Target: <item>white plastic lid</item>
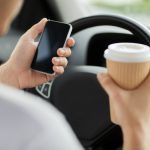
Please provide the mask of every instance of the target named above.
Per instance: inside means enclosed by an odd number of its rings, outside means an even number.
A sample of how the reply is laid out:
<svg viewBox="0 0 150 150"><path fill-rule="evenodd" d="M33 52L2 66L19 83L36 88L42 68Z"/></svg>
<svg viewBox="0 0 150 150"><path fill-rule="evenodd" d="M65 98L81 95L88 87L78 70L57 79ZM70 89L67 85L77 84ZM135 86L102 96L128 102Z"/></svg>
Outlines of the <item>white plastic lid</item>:
<svg viewBox="0 0 150 150"><path fill-rule="evenodd" d="M147 46L142 44L132 43L115 43L117 44L113 44L109 45L108 49L106 51L105 49L104 57L109 60L117 61L122 62L143 62L150 61L150 47Z"/></svg>

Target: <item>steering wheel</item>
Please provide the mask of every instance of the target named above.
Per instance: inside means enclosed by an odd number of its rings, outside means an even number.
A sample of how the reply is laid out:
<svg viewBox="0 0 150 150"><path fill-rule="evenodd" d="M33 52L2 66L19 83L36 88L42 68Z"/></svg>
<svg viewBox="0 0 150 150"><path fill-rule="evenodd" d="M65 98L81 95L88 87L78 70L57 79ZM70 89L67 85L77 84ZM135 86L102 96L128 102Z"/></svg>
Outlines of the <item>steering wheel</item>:
<svg viewBox="0 0 150 150"><path fill-rule="evenodd" d="M105 71L105 68L100 67L84 66L72 66L67 69L65 73L57 78L51 83L51 82L44 84L33 89L30 91L40 95L48 101L52 103L63 113L75 132L77 136L81 142L84 146L84 147L93 149L98 150L99 147L114 149L122 144L122 139L121 130L115 125L110 121L109 103L108 96L102 88L98 83L96 77L96 73ZM73 27L72 35L73 35L81 31L91 27L107 25L112 26L120 27L129 31L143 43L150 46L150 33L149 29L136 21L131 19L124 16L114 15L100 15L96 16L93 16L80 19L75 21L71 23Z"/></svg>
<svg viewBox="0 0 150 150"><path fill-rule="evenodd" d="M99 15L97 16L92 16L80 19L75 21L71 23L73 27L73 31L72 34L75 34L79 32L88 28L94 27L97 26L103 26L105 25L110 26L114 26L119 27L125 29L129 31L134 35L140 39L146 43L144 44L150 45L150 31L147 27L136 21L130 18L124 16L118 15Z"/></svg>

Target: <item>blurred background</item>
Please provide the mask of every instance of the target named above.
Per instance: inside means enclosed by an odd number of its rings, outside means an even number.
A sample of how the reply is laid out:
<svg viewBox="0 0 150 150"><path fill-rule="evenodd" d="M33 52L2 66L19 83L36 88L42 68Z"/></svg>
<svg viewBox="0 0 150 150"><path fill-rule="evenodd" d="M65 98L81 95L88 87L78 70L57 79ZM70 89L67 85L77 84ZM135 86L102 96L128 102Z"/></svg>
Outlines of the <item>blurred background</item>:
<svg viewBox="0 0 150 150"><path fill-rule="evenodd" d="M148 26L150 26L150 18L149 20L150 12L150 0L24 0L24 4L21 11L18 16L15 20L12 25L12 27L8 34L4 37L1 37L0 44L1 45L0 52L0 59L1 61L5 61L9 58L10 54L15 46L19 37L28 29L34 24L40 20L41 18L46 17L50 19L55 20L66 22L70 22L83 17L98 14L109 14L113 13L118 14L122 14L133 18Z"/></svg>
<svg viewBox="0 0 150 150"><path fill-rule="evenodd" d="M84 0L84 3L86 3L89 10L91 14L109 13L114 13L121 14L132 17L132 18L136 19L144 24L149 26L150 24L150 18L149 20L150 12L150 0Z"/></svg>
<svg viewBox="0 0 150 150"><path fill-rule="evenodd" d="M14 21L11 28L9 32L6 36L0 38L0 60L1 62L6 61L9 57L19 38L22 34L34 24L38 22L41 18L46 17L53 20L62 21L68 23L77 19L88 16L102 14L122 14L135 19L147 26L150 26L150 0L24 0L24 4L19 14Z"/></svg>

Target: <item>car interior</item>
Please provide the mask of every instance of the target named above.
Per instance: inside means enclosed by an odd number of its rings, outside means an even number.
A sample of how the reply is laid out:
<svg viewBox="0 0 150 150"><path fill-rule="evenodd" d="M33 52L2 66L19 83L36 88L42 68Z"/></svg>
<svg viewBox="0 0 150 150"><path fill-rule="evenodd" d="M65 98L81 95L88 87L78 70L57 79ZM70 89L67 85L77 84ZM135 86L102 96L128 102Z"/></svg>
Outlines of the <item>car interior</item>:
<svg viewBox="0 0 150 150"><path fill-rule="evenodd" d="M120 127L112 123L110 118L109 101L108 95L98 83L96 77L98 72L106 72L106 64L103 55L108 46L113 43L126 42L140 43L150 45L150 32L148 28L141 23L132 19L129 17L124 15L108 13L104 14L89 15L84 12L80 15L75 13L80 6L70 7L71 2L63 0L25 0L24 5L20 13L13 23L10 32L4 37L0 41L1 48L6 50L4 52L0 52L0 61L3 62L7 60L15 45L19 37L34 24L44 17L54 20L66 22L72 24L73 28L72 36L75 40L76 44L72 49L72 55L69 59L69 66L65 69L65 73L57 78L53 81L44 84L31 89L23 89L26 91L36 95L51 103L63 113L83 146L87 150L117 150L122 149L123 139ZM63 9L64 5L59 5L63 3L67 3L66 7L71 9L69 17L64 17L66 13L66 9ZM69 0L73 3L78 3L78 0Z"/></svg>

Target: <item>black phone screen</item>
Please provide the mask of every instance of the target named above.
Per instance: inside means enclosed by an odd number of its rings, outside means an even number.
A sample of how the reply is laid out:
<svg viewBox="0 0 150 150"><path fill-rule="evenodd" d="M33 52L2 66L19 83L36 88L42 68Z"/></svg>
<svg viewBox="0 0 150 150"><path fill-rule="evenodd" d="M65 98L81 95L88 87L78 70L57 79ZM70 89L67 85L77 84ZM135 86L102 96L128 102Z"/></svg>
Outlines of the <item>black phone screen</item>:
<svg viewBox="0 0 150 150"><path fill-rule="evenodd" d="M34 57L33 61L31 65L31 68L35 70L50 74L53 73L53 69L52 58L57 56L57 49L60 48L64 47L64 45L68 36L71 36L69 35L68 35L71 28L69 27L72 27L68 24L61 23L53 21L48 21L46 24L44 31L41 36L41 38L39 42L39 44L37 48L36 53Z"/></svg>

